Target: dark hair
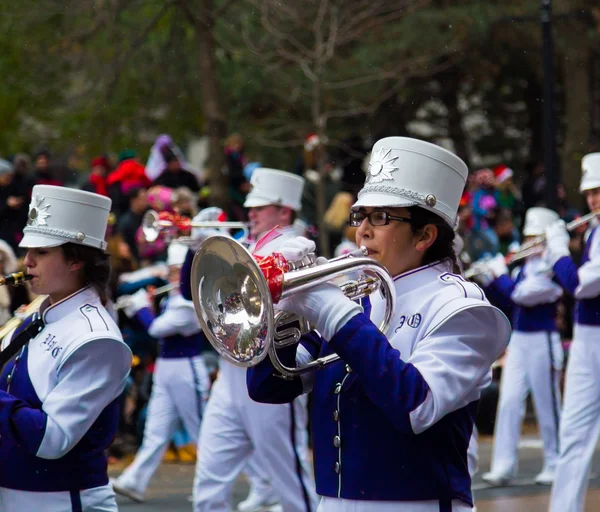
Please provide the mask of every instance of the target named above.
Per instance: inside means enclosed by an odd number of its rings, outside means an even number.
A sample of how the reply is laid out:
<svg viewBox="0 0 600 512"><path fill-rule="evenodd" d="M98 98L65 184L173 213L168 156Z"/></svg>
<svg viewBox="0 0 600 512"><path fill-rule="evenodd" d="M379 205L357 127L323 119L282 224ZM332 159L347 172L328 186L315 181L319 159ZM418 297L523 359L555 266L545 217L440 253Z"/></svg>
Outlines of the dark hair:
<svg viewBox="0 0 600 512"><path fill-rule="evenodd" d="M130 203L133 200L138 198L141 192L147 190L143 187L133 187L128 191L127 196L127 197Z"/></svg>
<svg viewBox="0 0 600 512"><path fill-rule="evenodd" d="M100 296L101 303L105 305L108 299L108 287L111 270L109 255L100 249L73 243L67 243L61 246L64 256L67 261L77 261L83 263L82 274L85 286L92 285Z"/></svg>
<svg viewBox="0 0 600 512"><path fill-rule="evenodd" d="M426 209L416 206L406 208L410 214L411 221L410 223L412 234L417 235L428 224L433 224L437 227L438 233L437 237L433 244L426 250L422 263L425 265L444 260L449 261L452 265L452 271L457 274L460 274L460 268L457 262L457 257L454 248L454 240L455 234L453 229L438 215Z"/></svg>

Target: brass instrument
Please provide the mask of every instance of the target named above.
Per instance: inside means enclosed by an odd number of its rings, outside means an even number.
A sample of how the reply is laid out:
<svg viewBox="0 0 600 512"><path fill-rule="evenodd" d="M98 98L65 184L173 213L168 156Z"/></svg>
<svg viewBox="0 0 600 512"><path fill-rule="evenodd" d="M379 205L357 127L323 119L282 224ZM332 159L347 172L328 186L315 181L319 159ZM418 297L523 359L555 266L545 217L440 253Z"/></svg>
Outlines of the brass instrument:
<svg viewBox="0 0 600 512"><path fill-rule="evenodd" d="M279 359L276 349L297 342L302 334L310 330L310 326L306 320L284 311L275 311L270 283L252 254L236 241L224 236L213 236L202 242L192 262L191 287L194 307L203 331L217 352L234 365L242 367L251 367L258 364L268 356L283 378L291 378L316 369L340 359L336 353L313 361L304 367L292 368L284 366ZM350 299L359 299L381 289L386 302L386 312L379 328L385 335L390 328L395 304L395 292L392 278L386 269L378 262L366 256L366 250L362 249L361 256L343 256L315 266L314 254L309 256L298 265L289 265L291 270L279 276L280 294L276 299L292 298L295 292L304 291L326 282L335 281L352 273L360 274L357 279L340 284L340 288ZM297 322L300 327L290 327L291 322Z"/></svg>
<svg viewBox="0 0 600 512"><path fill-rule="evenodd" d="M179 283L172 283L159 287L158 287L153 291L152 296L159 296L167 293L175 289L179 288ZM128 306L131 302L131 295L121 295L116 301L114 305L114 310L118 311Z"/></svg>
<svg viewBox="0 0 600 512"><path fill-rule="evenodd" d="M536 237L524 244L515 252L506 256L505 260L507 265L513 264L530 256L542 253L546 249L543 245L546 240L545 233ZM565 227L568 232L570 232L588 223L595 218L600 215L600 211L596 211L585 215L568 223ZM483 268L477 266L468 270L463 274L466 279L470 279L485 272Z"/></svg>
<svg viewBox="0 0 600 512"><path fill-rule="evenodd" d="M42 303L48 297L45 295L39 295L34 299L21 311L17 310L14 316L3 325L0 329L0 342L7 335L22 324L24 320L28 318L38 311Z"/></svg>
<svg viewBox="0 0 600 512"><path fill-rule="evenodd" d="M148 210L143 216L141 225L145 240L148 242L154 242L162 232L166 232L182 243L192 242L189 236L179 236L183 233L189 233L192 228L223 229L240 229L244 231L244 237L248 237L248 224L241 222L220 221L204 222L193 222L188 218L166 212L159 213L153 210Z"/></svg>
<svg viewBox="0 0 600 512"><path fill-rule="evenodd" d="M16 272L11 274L10 274L0 278L0 286L5 285L9 285L18 286L23 284L27 281L31 280L34 276L27 274L23 272Z"/></svg>

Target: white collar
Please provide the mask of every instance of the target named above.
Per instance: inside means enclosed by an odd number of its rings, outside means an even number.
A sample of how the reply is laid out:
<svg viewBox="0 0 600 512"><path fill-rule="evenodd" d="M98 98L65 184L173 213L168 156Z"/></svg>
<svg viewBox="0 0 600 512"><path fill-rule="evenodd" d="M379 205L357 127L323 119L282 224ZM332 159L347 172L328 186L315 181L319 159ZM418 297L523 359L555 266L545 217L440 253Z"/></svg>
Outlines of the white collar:
<svg viewBox="0 0 600 512"><path fill-rule="evenodd" d="M60 301L54 304L49 304L49 298L45 300L40 309L43 320L45 324L53 323L61 319L79 308L83 305L90 302L95 302L99 300L99 296L93 287L88 286L78 290L74 293Z"/></svg>
<svg viewBox="0 0 600 512"><path fill-rule="evenodd" d="M405 294L415 290L431 281L438 276L451 270L446 262L440 261L436 261L436 262L414 269L398 275L393 278L396 292L397 295Z"/></svg>

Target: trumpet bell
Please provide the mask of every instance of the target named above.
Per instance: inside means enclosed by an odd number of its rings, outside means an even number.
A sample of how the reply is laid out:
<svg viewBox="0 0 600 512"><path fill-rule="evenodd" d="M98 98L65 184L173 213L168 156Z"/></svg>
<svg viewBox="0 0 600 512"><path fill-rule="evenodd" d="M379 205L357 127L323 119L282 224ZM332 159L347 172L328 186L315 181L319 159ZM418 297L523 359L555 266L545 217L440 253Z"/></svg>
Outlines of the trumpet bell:
<svg viewBox="0 0 600 512"><path fill-rule="evenodd" d="M151 243L157 240L159 235L159 231L156 226L157 226L159 219L157 212L153 210L148 210L143 216L141 225L142 231L144 235L146 241Z"/></svg>
<svg viewBox="0 0 600 512"><path fill-rule="evenodd" d="M228 237L222 236L212 236L204 241L196 253L192 264L191 285L193 302L202 329L217 352L228 361L237 366L250 367L258 364L266 357L275 333L274 307L270 292L261 270L250 253L240 244Z"/></svg>

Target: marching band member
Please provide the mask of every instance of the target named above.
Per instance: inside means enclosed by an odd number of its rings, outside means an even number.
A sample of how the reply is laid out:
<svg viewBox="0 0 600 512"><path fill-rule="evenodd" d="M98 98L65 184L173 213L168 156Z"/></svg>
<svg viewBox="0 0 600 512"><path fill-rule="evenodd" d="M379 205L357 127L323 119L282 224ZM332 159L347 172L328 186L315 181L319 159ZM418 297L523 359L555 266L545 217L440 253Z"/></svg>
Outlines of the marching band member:
<svg viewBox="0 0 600 512"><path fill-rule="evenodd" d="M247 394L245 380L245 370L223 361L219 375L213 386L200 432L198 456L194 487L195 512L229 510L228 502L231 488L239 474L251 459L255 469L261 468L266 475L285 512L314 512L317 507L317 497L308 471L307 454L307 413L305 396L288 405L266 405L253 402ZM252 187L244 206L249 208L250 234L255 240L276 226L282 228L272 244L295 237L294 220L300 210L304 180L296 175L278 170L259 168L254 171L251 180ZM261 504L251 493L247 501L240 504L239 510L248 510Z"/></svg>
<svg viewBox="0 0 600 512"><path fill-rule="evenodd" d="M131 367L132 355L122 338L118 328L104 308L110 270L109 257L104 251L106 244L104 240L111 203L110 199L96 194L57 186L37 185L33 188L28 220L20 246L28 249L24 262L28 274L34 276L30 282L33 293L48 296L35 317L25 321L5 344L24 345L5 367L0 380L0 511L44 511L50 512L81 511L117 511L115 495L108 481L105 452L116 434L119 400Z"/></svg>
<svg viewBox="0 0 600 512"><path fill-rule="evenodd" d="M318 331L303 338L301 345L280 350L285 363L293 365L335 352L342 359L302 378L283 380L274 375L274 367L266 360L246 372L250 396L259 402L284 403L312 390L314 413L312 419L317 493L323 496L318 511L470 511L472 506L467 451L480 392L491 382L491 364L504 350L511 332L507 317L487 302L481 289L454 273L453 228L468 167L455 155L435 145L411 138L391 137L378 141L373 149L366 181L350 214L350 224L357 227L356 244L367 248L371 257L383 264L394 278L397 303L388 340L376 327L384 314L385 302L379 293L363 303L364 308L349 299L332 283L321 284L278 303L280 308L306 318ZM314 250L314 244L305 239L296 239L278 250L284 256L302 257Z"/></svg>
<svg viewBox="0 0 600 512"><path fill-rule="evenodd" d="M197 441L205 401L208 395L209 377L201 353L204 341L192 302L182 297L177 289L170 291L163 312L157 316L153 313L151 300L146 289L141 289L131 297L131 303L123 309L128 317L135 317L147 330L149 335L160 340L160 349L155 368L152 390L148 405L148 412L142 444L133 462L113 484L113 490L138 502L143 502L145 492L151 479L158 467L180 420L195 445ZM180 280L180 271L188 248L174 240L168 247L169 282L178 285Z"/></svg>
<svg viewBox="0 0 600 512"><path fill-rule="evenodd" d="M591 460L600 432L600 385L598 378L600 367L600 348L598 344L600 337L600 236L597 226L589 233L579 269L571 258L569 250L569 235L562 220L546 228L546 261L551 265L557 280L577 301L572 343L566 370L563 409L561 418L559 443L560 451L551 498L550 510L554 512L578 512L584 510L584 501ZM582 176L580 188L591 211L600 211L600 153L593 153L585 156L582 161Z"/></svg>
<svg viewBox="0 0 600 512"><path fill-rule="evenodd" d="M516 477L518 468L518 442L528 393L532 393L544 446L544 467L534 480L539 484L549 485L553 482L558 456L558 435L560 408L559 378L563 360L563 351L556 323L557 303L562 295L562 288L553 281L547 264L540 255L529 256L521 268L517 269L514 279L509 276L504 256L500 254L487 264L487 271L474 278L482 284L487 296L492 303L511 313L513 330L502 376L494 439L494 446L491 471L483 475L483 480L494 485L507 485ZM546 208L534 207L527 210L523 235L529 240L544 234L546 228L559 219L558 213Z"/></svg>

